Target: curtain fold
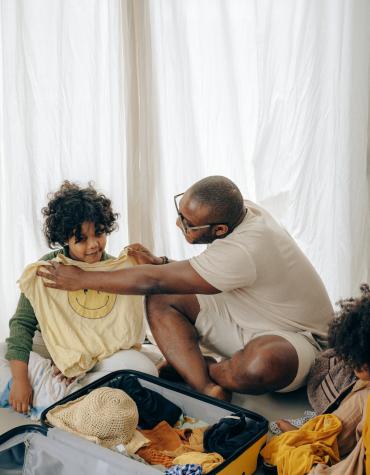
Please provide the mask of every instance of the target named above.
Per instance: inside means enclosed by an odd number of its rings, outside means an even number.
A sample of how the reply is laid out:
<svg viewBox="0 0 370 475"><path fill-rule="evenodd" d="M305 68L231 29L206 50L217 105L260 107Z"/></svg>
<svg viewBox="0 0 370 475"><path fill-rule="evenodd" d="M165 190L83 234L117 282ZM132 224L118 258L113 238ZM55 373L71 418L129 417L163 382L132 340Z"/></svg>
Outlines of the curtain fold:
<svg viewBox="0 0 370 475"><path fill-rule="evenodd" d="M0 341L8 334L7 323L14 311L19 293L16 281L26 264L36 260L48 251L42 232L41 208L46 205L48 192L56 190L65 178L85 185L90 180L95 182L97 187L112 198L114 207L121 213L120 231L112 235L108 249L115 253L128 241L126 188L127 166L124 120L124 106L122 90L123 70L122 8L120 0L46 0L22 1L2 0L0 5L1 51L0 132L1 136L0 217L0 300L2 304L0 312Z"/></svg>
<svg viewBox="0 0 370 475"><path fill-rule="evenodd" d="M90 179L111 198L120 215L120 230L109 238L109 252L116 253L129 242L141 242L159 254L182 260L203 249L188 245L175 225L176 216L172 198L200 178L213 174L224 174L236 182L245 196L267 207L290 232L321 274L333 301L356 292L360 283L368 279L369 248L367 152L369 129L369 108L370 8L367 0L325 0L318 2L287 0L186 0L62 0L3 0L0 4L0 263L0 298L3 304L0 313L0 340L7 335L7 322L14 310L18 294L16 282L24 266L47 251L42 235L41 207L47 203L47 193L56 189L64 178L86 184Z"/></svg>

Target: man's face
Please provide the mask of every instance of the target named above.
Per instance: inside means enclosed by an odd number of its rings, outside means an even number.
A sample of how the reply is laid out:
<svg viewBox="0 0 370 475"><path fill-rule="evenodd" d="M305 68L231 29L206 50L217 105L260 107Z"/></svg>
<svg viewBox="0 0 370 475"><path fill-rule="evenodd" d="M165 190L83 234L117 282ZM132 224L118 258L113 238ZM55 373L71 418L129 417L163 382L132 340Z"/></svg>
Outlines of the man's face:
<svg viewBox="0 0 370 475"><path fill-rule="evenodd" d="M181 229L187 241L191 244L207 244L213 242L216 237L215 232L212 226L205 227L200 229L191 229L191 227L198 226L203 226L209 224L209 208L206 206L201 206L198 202L193 200L186 192L182 197L179 203L179 212L182 217L183 225L184 223L185 231L181 224L181 220L179 215L176 221L177 226Z"/></svg>

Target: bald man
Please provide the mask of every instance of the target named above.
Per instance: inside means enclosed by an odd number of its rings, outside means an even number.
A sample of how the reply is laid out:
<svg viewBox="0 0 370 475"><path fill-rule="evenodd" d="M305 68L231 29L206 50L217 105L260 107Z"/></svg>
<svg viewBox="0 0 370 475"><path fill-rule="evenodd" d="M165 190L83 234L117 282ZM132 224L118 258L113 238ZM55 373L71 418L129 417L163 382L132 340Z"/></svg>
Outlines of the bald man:
<svg viewBox="0 0 370 475"><path fill-rule="evenodd" d="M199 392L226 400L232 391L250 394L260 394L272 391L290 392L304 385L312 363L325 342L328 323L333 316L333 309L324 286L316 271L292 238L273 218L267 211L250 201L245 201L236 185L225 177L211 176L197 182L184 193L175 196L177 223L189 244L200 243L209 245L201 254L188 260L174 262L165 257L158 258L140 244L131 245L129 252L143 265L115 272L86 272L76 267L57 264L39 269L38 275L44 278L46 287L68 290L87 288L114 293L147 295L146 305L148 320L153 335L166 360L189 385ZM221 361L213 362L205 359L200 351L199 343L221 356Z"/></svg>

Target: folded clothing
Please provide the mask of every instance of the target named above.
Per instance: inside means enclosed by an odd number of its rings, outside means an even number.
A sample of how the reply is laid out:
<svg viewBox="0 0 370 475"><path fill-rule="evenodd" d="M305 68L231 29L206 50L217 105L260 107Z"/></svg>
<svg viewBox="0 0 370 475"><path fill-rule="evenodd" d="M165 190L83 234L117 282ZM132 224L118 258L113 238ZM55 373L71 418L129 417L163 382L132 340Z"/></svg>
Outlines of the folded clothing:
<svg viewBox="0 0 370 475"><path fill-rule="evenodd" d="M182 429L192 429L201 428L206 429L209 425L207 422L194 418L188 416L184 414L182 414L179 419L175 424L175 428Z"/></svg>
<svg viewBox="0 0 370 475"><path fill-rule="evenodd" d="M208 453L190 452L175 458L173 462L175 466L176 465L185 465L191 463L200 465L204 474L208 473L221 464L224 460L220 454L216 453Z"/></svg>
<svg viewBox="0 0 370 475"><path fill-rule="evenodd" d="M247 418L245 414L241 413L236 413L225 417L205 431L203 443L205 452L216 452L220 454L225 458L229 457L238 449L250 441L254 436L260 432L264 425L264 422L257 421Z"/></svg>
<svg viewBox="0 0 370 475"><path fill-rule="evenodd" d="M142 386L136 377L132 375L119 375L107 384L108 387L121 389L127 393L135 402L137 406L139 414L139 427L142 429L152 429L162 421L166 421L170 426L174 426L180 417L182 413L181 409L173 403L158 393Z"/></svg>
<svg viewBox="0 0 370 475"><path fill-rule="evenodd" d="M169 468L169 469L165 470L165 475L201 475L202 473L202 468L200 465L196 464L187 464L185 465L174 465Z"/></svg>
<svg viewBox="0 0 370 475"><path fill-rule="evenodd" d="M166 421L162 421L151 430L139 430L145 437L150 440L150 444L140 449L137 454L152 465L160 464L168 468L174 465L174 458L188 452L196 453L203 450L203 429L197 429L193 430L189 429L173 429Z"/></svg>

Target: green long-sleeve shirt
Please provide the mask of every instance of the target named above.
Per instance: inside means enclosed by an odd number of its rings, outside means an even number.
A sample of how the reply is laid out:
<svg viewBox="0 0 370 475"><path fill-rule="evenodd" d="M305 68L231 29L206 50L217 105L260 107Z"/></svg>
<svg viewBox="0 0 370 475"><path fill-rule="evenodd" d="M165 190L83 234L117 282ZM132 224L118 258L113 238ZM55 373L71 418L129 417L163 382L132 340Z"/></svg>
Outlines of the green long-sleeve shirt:
<svg viewBox="0 0 370 475"><path fill-rule="evenodd" d="M9 338L6 339L7 347L7 351L5 356L7 360L19 360L28 363L30 351L31 351L35 332L38 328L38 322L33 308L30 302L23 293L21 293L15 313L9 322L10 333ZM62 254L69 258L69 253L68 246L51 252L42 257L40 260L47 261L55 258L58 254ZM102 261L103 261L113 257L104 252L102 256Z"/></svg>

